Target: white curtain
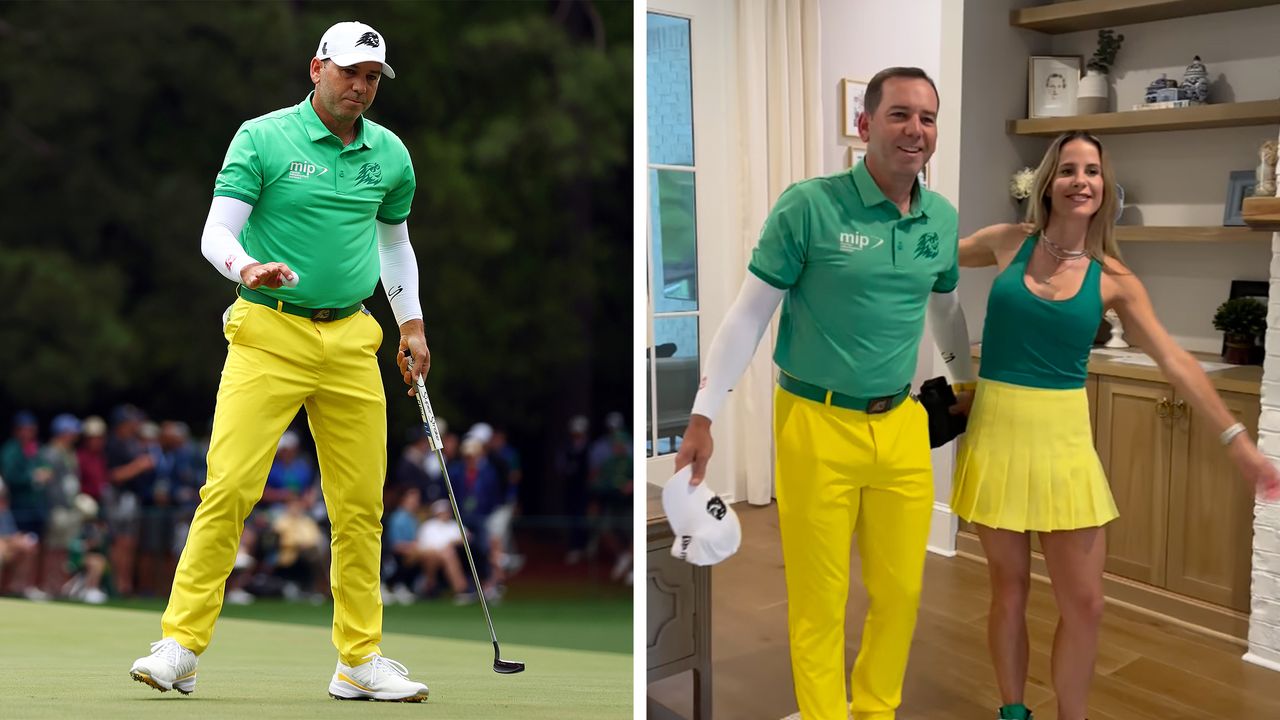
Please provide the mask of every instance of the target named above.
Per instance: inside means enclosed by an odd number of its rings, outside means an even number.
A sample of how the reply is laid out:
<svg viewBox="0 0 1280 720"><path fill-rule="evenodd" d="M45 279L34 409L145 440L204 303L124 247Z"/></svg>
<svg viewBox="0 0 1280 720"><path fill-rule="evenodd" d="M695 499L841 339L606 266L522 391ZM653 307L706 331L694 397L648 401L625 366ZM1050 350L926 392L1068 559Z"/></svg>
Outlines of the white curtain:
<svg viewBox="0 0 1280 720"><path fill-rule="evenodd" d="M742 188L739 268L745 269L769 210L783 190L796 181L822 174L822 142L823 124L819 0L738 0L738 118L742 129L740 149ZM778 334L776 316L761 342L757 353L735 390L738 438L749 503L769 504L773 495L772 394L776 376L771 354Z"/></svg>

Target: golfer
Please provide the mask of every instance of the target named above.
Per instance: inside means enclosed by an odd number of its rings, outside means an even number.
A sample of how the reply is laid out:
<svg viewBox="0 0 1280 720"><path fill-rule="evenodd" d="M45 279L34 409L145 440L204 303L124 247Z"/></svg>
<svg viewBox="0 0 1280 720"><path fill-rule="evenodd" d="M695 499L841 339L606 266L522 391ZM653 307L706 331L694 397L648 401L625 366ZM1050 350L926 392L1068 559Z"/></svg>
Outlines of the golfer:
<svg viewBox="0 0 1280 720"><path fill-rule="evenodd" d="M277 442L303 405L316 445L332 532L333 642L338 651L338 665L327 690L333 698L425 702L428 686L408 679L406 667L381 655L382 609L379 582L383 482L386 468L386 406L376 353L383 339L381 327L362 306L380 277L400 329L400 367L407 384L428 371L429 359L419 305L417 268L406 225L416 182L407 149L395 134L363 117L384 78L394 78L383 35L361 22L341 22L325 31L309 69L315 90L300 103L245 122L235 134L215 183L214 197L202 239L202 254L228 279L239 284L223 330L229 345L218 393L205 483L162 620L162 638L131 667L130 676L164 692L174 688L187 695L195 689L198 656L208 648L245 519L261 496ZM412 374L405 366L405 350L414 358Z"/></svg>

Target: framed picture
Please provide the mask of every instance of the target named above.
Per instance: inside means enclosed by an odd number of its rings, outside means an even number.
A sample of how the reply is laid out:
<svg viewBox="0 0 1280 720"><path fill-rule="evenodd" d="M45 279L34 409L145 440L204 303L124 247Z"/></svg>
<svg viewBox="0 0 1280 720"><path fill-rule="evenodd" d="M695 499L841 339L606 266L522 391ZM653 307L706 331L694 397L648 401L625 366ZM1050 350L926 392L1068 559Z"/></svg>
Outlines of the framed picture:
<svg viewBox="0 0 1280 720"><path fill-rule="evenodd" d="M1269 281L1242 280L1231 280L1229 299L1242 298L1252 298L1262 302L1264 306L1269 306ZM1257 348L1255 356L1251 358L1251 364L1262 364L1265 348ZM1225 356L1227 352L1225 334L1220 354Z"/></svg>
<svg viewBox="0 0 1280 720"><path fill-rule="evenodd" d="M1229 176L1223 220L1223 226L1242 226L1246 224L1242 218L1242 207L1244 199L1253 195L1256 185L1256 176L1254 170L1243 170L1239 171L1232 171Z"/></svg>
<svg viewBox="0 0 1280 720"><path fill-rule="evenodd" d="M1082 56L1030 56L1028 63L1028 118L1076 116L1078 86L1082 62Z"/></svg>
<svg viewBox="0 0 1280 720"><path fill-rule="evenodd" d="M866 157L866 147L860 145L858 146L849 146L847 158L848 167L853 168Z"/></svg>
<svg viewBox="0 0 1280 720"><path fill-rule="evenodd" d="M926 189L930 188L930 163L926 163L918 175L918 182L921 188Z"/></svg>
<svg viewBox="0 0 1280 720"><path fill-rule="evenodd" d="M864 100L868 82L846 79L842 79L842 132L844 136L852 138L856 146L865 147L858 134L857 123L858 116L864 109Z"/></svg>

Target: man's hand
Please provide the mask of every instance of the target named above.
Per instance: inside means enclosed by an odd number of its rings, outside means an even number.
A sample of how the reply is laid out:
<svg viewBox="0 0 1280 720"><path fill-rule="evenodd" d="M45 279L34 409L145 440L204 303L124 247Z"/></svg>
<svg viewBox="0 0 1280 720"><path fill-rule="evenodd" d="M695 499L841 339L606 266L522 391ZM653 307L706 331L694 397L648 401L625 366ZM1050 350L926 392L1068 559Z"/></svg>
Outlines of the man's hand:
<svg viewBox="0 0 1280 720"><path fill-rule="evenodd" d="M973 391L963 391L956 394L957 402L949 408L949 412L954 415L963 415L968 416L971 409L975 394Z"/></svg>
<svg viewBox="0 0 1280 720"><path fill-rule="evenodd" d="M409 387L408 396L416 396L416 382L419 377L425 378L429 370L430 364L430 354L425 338L423 321L419 319L413 319L407 321L400 326L401 333L397 361L405 382ZM411 356L413 365L408 362ZM409 355L405 354L407 349Z"/></svg>
<svg viewBox="0 0 1280 720"><path fill-rule="evenodd" d="M252 263L241 269L240 275L243 284L250 289L256 289L261 286L276 289L283 286L294 287L297 283L297 275L286 264L277 262Z"/></svg>
<svg viewBox="0 0 1280 720"><path fill-rule="evenodd" d="M707 464L713 452L713 441L710 429L711 420L704 416L695 414L691 416L684 435L682 443L675 460L675 467L677 471L692 463L693 468L690 484L696 486L703 481L706 471Z"/></svg>

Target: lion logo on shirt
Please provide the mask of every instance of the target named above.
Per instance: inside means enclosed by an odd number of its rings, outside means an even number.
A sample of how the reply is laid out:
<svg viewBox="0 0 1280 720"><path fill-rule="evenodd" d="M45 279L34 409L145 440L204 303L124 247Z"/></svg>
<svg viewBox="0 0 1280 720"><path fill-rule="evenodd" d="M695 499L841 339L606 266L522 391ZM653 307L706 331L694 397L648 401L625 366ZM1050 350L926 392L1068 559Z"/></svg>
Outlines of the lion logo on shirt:
<svg viewBox="0 0 1280 720"><path fill-rule="evenodd" d="M918 241L913 258L936 258L939 253L939 242L937 233L929 232L921 236Z"/></svg>
<svg viewBox="0 0 1280 720"><path fill-rule="evenodd" d="M382 176L380 165L377 163L365 163L360 169L354 184L358 185L363 184L367 184L373 186L381 182Z"/></svg>

